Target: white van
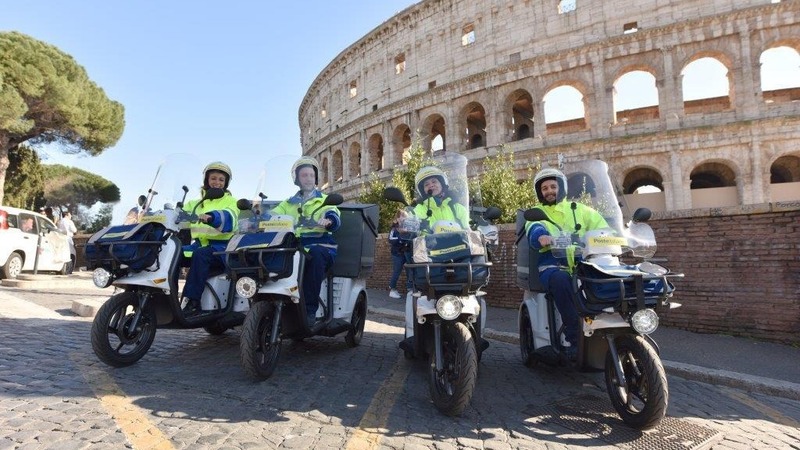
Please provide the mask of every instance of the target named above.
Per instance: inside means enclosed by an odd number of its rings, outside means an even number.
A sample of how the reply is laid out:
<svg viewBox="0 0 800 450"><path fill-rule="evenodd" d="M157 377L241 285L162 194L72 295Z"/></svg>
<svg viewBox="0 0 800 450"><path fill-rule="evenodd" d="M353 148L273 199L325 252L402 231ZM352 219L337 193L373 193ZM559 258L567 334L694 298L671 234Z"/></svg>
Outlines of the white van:
<svg viewBox="0 0 800 450"><path fill-rule="evenodd" d="M66 235L59 231L53 222L43 215L32 211L5 206L0 206L0 265L0 278L14 279L22 272L33 272L35 264L37 272L57 272L63 274L68 274L72 272L75 260L75 252L70 240ZM39 248L39 255L37 260L37 244Z"/></svg>

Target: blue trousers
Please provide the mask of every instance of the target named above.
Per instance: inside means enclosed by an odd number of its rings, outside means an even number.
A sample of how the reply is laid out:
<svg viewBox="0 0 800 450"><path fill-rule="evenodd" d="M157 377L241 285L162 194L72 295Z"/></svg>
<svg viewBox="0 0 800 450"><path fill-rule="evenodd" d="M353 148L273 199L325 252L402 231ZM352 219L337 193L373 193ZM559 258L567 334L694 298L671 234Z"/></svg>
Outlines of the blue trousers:
<svg viewBox="0 0 800 450"><path fill-rule="evenodd" d="M574 295L573 291L571 275L566 271L555 268L549 268L540 273L540 279L544 287L551 293L557 308L564 324L565 335L565 339L573 346L577 345L577 341L580 321L573 299Z"/></svg>
<svg viewBox="0 0 800 450"><path fill-rule="evenodd" d="M224 261L222 256L213 254L216 250L211 246L204 246L193 251L191 259L190 266L183 292L183 297L186 297L198 306L205 287L205 283L209 276L212 270L221 270L225 268Z"/></svg>
<svg viewBox="0 0 800 450"><path fill-rule="evenodd" d="M414 269L410 269L406 268L406 274L409 281L407 282L409 289L414 288ZM413 257L413 250L407 250L404 254L405 264L414 264Z"/></svg>
<svg viewBox="0 0 800 450"><path fill-rule="evenodd" d="M324 247L316 245L309 246L308 252L311 258L305 261L304 277L302 281L303 293L306 309L307 318L312 318L316 315L321 299L320 297L321 285L325 278L325 274L332 265L334 259L329 250Z"/></svg>
<svg viewBox="0 0 800 450"><path fill-rule="evenodd" d="M389 284L390 289L396 289L398 280L401 272L405 264L406 260L405 254L396 254L392 253L391 257L392 257L393 268ZM412 286L412 273L411 269L406 269L406 286L409 290Z"/></svg>

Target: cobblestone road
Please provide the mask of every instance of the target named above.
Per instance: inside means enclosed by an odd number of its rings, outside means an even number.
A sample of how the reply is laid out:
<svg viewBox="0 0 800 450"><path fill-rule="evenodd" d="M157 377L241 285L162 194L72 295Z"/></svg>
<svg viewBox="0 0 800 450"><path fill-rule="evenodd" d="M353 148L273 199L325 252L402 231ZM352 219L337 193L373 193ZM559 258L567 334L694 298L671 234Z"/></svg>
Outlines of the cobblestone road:
<svg viewBox="0 0 800 450"><path fill-rule="evenodd" d="M0 318L0 449L228 448L233 449L289 448L484 449L541 448L702 448L725 449L764 448L800 449L800 402L670 377L670 405L667 419L656 431L641 433L626 428L611 410L601 375L546 368L528 369L521 365L516 346L496 341L483 355L473 402L461 418L442 417L430 402L424 363L405 360L396 345L403 335L398 323L368 321L361 347L349 349L342 338L317 338L285 343L279 366L271 379L257 384L246 378L238 360L238 333L232 330L221 336L211 336L200 330L159 330L150 352L139 363L124 369L109 368L94 358L89 341L91 321L68 314L69 297L86 294L0 288L0 317L7 304L31 304L51 313L22 318Z"/></svg>

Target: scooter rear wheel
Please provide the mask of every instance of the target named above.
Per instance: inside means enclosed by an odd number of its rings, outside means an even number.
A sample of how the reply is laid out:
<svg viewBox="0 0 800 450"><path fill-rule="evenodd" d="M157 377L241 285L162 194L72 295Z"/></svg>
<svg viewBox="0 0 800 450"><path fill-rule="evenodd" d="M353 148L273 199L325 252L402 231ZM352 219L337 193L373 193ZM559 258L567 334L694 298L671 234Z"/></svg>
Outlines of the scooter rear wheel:
<svg viewBox="0 0 800 450"><path fill-rule="evenodd" d="M365 292L361 292L356 301L352 315L351 322L352 328L346 333L345 340L348 346L355 347L359 345L363 337L367 311L366 296Z"/></svg>
<svg viewBox="0 0 800 450"><path fill-rule="evenodd" d="M622 366L625 379L619 387L616 382L617 377L610 351L606 354L605 369L605 378L608 393L614 407L624 422L630 426L643 430L657 426L664 416L668 405L668 388L666 376L661 360L655 350L641 336L626 334L616 338L615 342Z"/></svg>
<svg viewBox="0 0 800 450"><path fill-rule="evenodd" d="M527 307L522 307L519 317L519 343L522 361L526 367L532 368L538 365L539 360L536 358L535 353L533 337L534 336L531 324L529 312Z"/></svg>
<svg viewBox="0 0 800 450"><path fill-rule="evenodd" d="M146 354L154 341L157 323L155 309L148 305L140 310L138 295L133 292L123 292L109 298L99 309L93 321L91 333L91 340L93 351L101 361L113 367L125 367L134 364ZM129 327L138 313L140 316L134 328Z"/></svg>
<svg viewBox="0 0 800 450"><path fill-rule="evenodd" d="M472 397L477 377L477 356L475 344L470 332L464 324L457 322L442 326L442 348L444 368L441 372L436 371L435 358L435 350L429 355L429 384L430 392L434 405L443 413L450 416L460 415L466 408Z"/></svg>
<svg viewBox="0 0 800 450"><path fill-rule="evenodd" d="M242 327L240 345L240 353L241 361L246 373L251 377L257 380L265 380L271 376L277 365L281 349L280 328L280 322L278 326L278 339L275 345L271 344L273 321L281 318L275 316L275 305L266 301L261 301L253 304L246 316Z"/></svg>

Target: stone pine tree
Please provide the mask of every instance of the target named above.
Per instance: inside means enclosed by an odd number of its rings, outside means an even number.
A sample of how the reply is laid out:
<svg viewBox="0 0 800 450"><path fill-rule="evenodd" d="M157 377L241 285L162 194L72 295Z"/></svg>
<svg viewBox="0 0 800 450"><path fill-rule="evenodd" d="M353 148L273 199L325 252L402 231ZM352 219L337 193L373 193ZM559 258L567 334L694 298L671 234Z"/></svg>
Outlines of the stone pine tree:
<svg viewBox="0 0 800 450"><path fill-rule="evenodd" d="M120 103L110 100L102 89L89 79L85 69L72 58L55 47L18 32L0 32L0 205L3 201L6 173L9 166L9 153L15 151L21 143L34 144L59 143L65 153L87 153L93 156L98 155L118 141L124 129L124 108Z"/></svg>
<svg viewBox="0 0 800 450"><path fill-rule="evenodd" d="M120 199L120 192L118 187L110 181L100 176L81 169L56 164L43 166L45 178L45 195L48 205L56 207L75 207L80 206L91 207L96 203L117 203Z"/></svg>

